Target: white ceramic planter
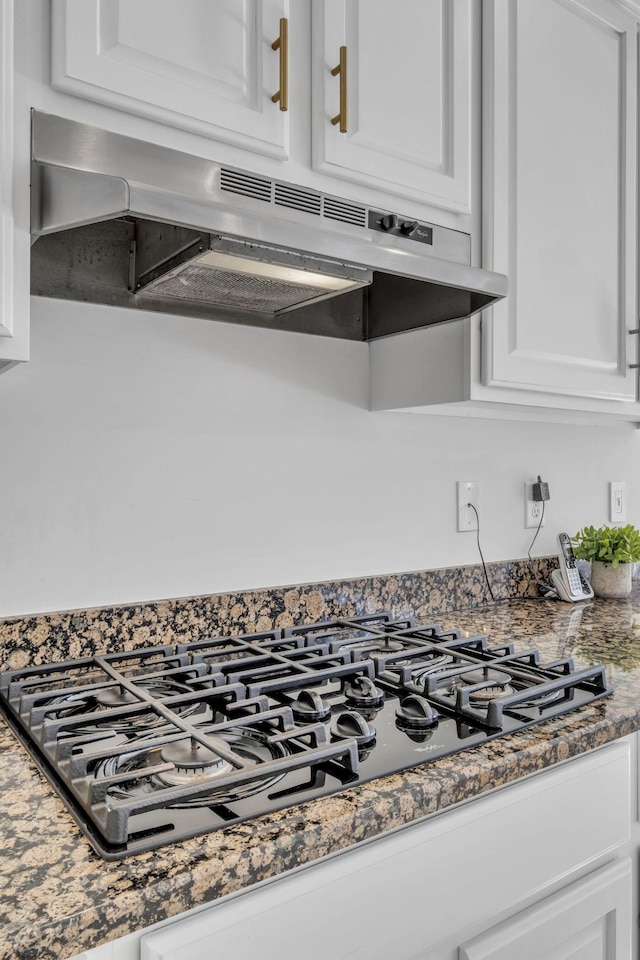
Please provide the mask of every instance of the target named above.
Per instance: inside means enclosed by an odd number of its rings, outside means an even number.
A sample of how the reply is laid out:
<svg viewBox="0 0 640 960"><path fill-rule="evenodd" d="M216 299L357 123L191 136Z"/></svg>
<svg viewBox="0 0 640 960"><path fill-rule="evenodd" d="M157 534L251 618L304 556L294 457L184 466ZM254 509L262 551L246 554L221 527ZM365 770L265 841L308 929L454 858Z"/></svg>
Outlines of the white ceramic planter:
<svg viewBox="0 0 640 960"><path fill-rule="evenodd" d="M632 591L632 577L633 563L621 563L615 568L610 564L599 561L593 561L591 572L591 585L596 596L607 598L618 598L625 597Z"/></svg>

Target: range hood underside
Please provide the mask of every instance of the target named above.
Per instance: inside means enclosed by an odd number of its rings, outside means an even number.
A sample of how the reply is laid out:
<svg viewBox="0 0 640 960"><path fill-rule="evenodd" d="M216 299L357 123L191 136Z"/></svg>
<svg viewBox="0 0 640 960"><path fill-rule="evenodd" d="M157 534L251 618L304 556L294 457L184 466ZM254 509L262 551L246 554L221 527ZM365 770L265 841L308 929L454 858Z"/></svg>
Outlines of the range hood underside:
<svg viewBox="0 0 640 960"><path fill-rule="evenodd" d="M33 295L126 307L346 339L366 341L387 335L467 316L490 304L495 298L489 294L374 271L372 285L323 300L276 316L195 301L154 295L152 291L137 295L142 279L155 276L210 244L211 236L203 232L133 217L121 217L40 236L31 247L31 291Z"/></svg>

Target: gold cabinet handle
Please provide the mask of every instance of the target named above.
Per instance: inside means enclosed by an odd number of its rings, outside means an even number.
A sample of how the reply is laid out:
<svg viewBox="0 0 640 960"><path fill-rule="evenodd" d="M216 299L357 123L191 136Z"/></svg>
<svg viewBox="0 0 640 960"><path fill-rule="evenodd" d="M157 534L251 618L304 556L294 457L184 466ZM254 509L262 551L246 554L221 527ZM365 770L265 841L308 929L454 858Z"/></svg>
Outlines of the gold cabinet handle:
<svg viewBox="0 0 640 960"><path fill-rule="evenodd" d="M339 130L342 134L347 132L347 104L348 100L347 93L347 46L341 46L339 56L339 64L330 71L332 76L340 75L339 106L339 113L331 119L332 126L339 123Z"/></svg>
<svg viewBox="0 0 640 960"><path fill-rule="evenodd" d="M279 22L279 37L270 45L274 51L280 50L279 73L279 90L271 98L272 102L279 103L281 111L288 111L288 61L289 57L288 22L288 18L281 18Z"/></svg>

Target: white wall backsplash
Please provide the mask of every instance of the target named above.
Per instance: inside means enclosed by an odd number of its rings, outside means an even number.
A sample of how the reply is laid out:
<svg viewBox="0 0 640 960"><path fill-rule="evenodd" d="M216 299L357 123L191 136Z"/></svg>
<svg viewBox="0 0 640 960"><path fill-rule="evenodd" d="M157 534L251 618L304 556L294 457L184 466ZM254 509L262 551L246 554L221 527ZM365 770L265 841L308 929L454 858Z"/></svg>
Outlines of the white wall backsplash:
<svg viewBox="0 0 640 960"><path fill-rule="evenodd" d="M478 562L474 533L456 533L456 479L481 480L482 545L488 561L524 557L533 532L524 528L523 483L540 473L549 483L552 497L534 555L554 553L556 531L608 520L608 480L627 480L629 522L640 520L640 435L630 426L574 426L371 412L367 410L368 349L362 344L75 303L34 299L32 361L0 377L0 446L3 462L0 507L0 612L3 616Z"/></svg>

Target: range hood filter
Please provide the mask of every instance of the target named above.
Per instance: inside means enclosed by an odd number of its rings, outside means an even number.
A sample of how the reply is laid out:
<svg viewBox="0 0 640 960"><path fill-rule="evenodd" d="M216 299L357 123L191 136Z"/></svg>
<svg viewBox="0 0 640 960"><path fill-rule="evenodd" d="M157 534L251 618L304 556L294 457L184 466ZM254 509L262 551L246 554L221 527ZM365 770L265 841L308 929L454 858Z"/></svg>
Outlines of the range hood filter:
<svg viewBox="0 0 640 960"><path fill-rule="evenodd" d="M251 311L274 317L305 305L332 297L371 284L372 274L368 271L358 271L364 276L360 279L351 279L280 264L263 262L210 250L158 277L136 291L138 297L150 296L200 302Z"/></svg>

